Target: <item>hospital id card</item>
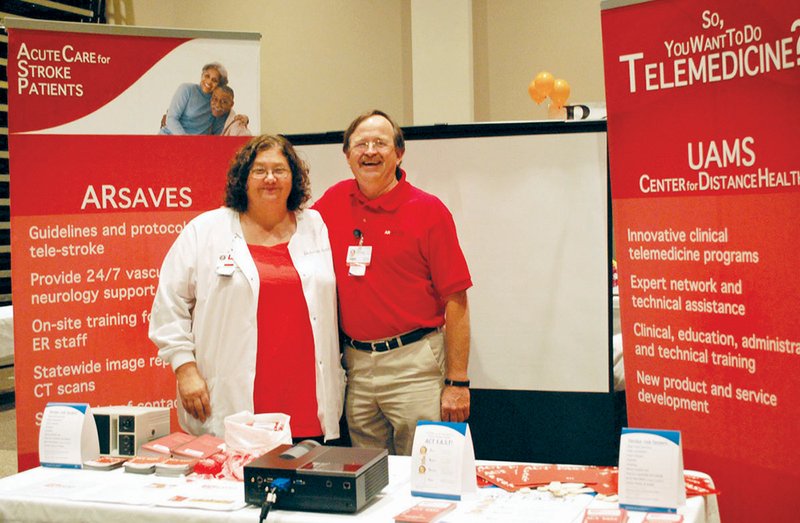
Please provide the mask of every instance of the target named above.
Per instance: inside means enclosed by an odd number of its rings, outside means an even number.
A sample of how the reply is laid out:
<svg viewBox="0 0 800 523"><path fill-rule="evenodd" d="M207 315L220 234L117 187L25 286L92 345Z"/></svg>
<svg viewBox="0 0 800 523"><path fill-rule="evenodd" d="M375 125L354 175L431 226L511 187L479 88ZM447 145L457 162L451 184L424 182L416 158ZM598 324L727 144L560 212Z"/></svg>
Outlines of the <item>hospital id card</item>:
<svg viewBox="0 0 800 523"><path fill-rule="evenodd" d="M235 263L233 259L231 252L224 254L220 254L217 260L216 269L216 273L221 276L231 276L235 271Z"/></svg>
<svg viewBox="0 0 800 523"><path fill-rule="evenodd" d="M348 247L346 262L348 266L353 265L362 265L367 266L371 263L372 246L354 245Z"/></svg>
<svg viewBox="0 0 800 523"><path fill-rule="evenodd" d="M364 276L366 272L366 268L371 262L372 246L354 245L348 247L346 262L348 267L348 274L351 276Z"/></svg>

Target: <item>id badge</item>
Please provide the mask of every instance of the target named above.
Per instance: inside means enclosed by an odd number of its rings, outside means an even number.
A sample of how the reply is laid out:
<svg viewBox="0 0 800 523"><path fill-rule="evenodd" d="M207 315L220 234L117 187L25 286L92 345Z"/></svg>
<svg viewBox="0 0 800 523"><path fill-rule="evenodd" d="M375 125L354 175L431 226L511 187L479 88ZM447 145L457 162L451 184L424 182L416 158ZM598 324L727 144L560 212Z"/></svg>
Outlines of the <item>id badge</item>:
<svg viewBox="0 0 800 523"><path fill-rule="evenodd" d="M353 265L357 264L366 266L370 264L372 251L372 246L355 245L348 247L346 263L349 265Z"/></svg>
<svg viewBox="0 0 800 523"><path fill-rule="evenodd" d="M234 261L230 252L219 255L217 261L216 269L216 273L221 276L231 276L235 271L235 265Z"/></svg>
<svg viewBox="0 0 800 523"><path fill-rule="evenodd" d="M366 267L371 263L372 246L355 245L348 247L346 262L348 267L348 274L352 276L364 276L366 271Z"/></svg>

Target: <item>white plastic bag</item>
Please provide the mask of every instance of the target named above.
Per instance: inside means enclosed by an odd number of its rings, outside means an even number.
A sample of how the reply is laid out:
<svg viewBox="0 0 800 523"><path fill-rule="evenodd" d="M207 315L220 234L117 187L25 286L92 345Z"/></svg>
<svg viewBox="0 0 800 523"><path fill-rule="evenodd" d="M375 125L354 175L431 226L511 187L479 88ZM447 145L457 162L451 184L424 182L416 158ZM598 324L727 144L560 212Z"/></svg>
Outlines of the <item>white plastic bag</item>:
<svg viewBox="0 0 800 523"><path fill-rule="evenodd" d="M290 425L290 416L282 413L273 413L255 414L245 411L227 416L224 420L225 432L225 441L228 448L232 450L249 453L257 452L259 455L269 451L282 444L292 444L292 439Z"/></svg>

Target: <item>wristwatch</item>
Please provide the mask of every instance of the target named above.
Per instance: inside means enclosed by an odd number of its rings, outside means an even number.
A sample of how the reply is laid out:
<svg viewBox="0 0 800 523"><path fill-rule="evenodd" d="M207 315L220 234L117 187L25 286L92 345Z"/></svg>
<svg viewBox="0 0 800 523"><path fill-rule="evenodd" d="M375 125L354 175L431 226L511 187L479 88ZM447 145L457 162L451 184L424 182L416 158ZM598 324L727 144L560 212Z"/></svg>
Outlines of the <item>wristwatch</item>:
<svg viewBox="0 0 800 523"><path fill-rule="evenodd" d="M470 387L470 380L459 381L447 378L443 381L446 386L462 387Z"/></svg>

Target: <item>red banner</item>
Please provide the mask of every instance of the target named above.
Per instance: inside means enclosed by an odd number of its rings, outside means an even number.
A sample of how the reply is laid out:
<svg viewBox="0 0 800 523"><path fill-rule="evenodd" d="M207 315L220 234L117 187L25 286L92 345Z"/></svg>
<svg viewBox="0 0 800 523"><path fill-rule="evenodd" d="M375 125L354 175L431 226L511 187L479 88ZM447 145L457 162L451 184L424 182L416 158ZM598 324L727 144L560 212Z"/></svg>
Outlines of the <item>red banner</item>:
<svg viewBox="0 0 800 523"><path fill-rule="evenodd" d="M231 82L236 84L236 106L249 107L251 132L258 132L258 41L216 40L204 32L203 38L116 35L101 27L104 34L13 28L9 30L9 127L12 261L18 458L20 470L38 465L38 431L44 407L50 401L88 403L92 406L121 405L175 407L176 397L175 376L156 356L158 352L147 336L150 311L164 254L188 221L198 213L222 205L227 167L234 152L248 137L158 135L161 118L179 84L198 82L204 64L215 61L225 64ZM178 429L173 410L173 429Z"/></svg>
<svg viewBox="0 0 800 523"><path fill-rule="evenodd" d="M143 38L135 36L118 36L111 38L105 35L20 30L9 42L9 56L15 58L9 62L8 78L16 78L16 83L12 86L15 106L9 123L18 132L48 128L78 119L104 106L128 88L158 61L187 40L176 38Z"/></svg>
<svg viewBox="0 0 800 523"><path fill-rule="evenodd" d="M800 206L800 138L795 115L800 103L800 5L790 0L742 1L661 0L608 9L602 13L615 250L618 264L629 426L682 430L686 466L710 473L719 487L723 521L796 521L796 510L788 501L791 487L800 479L800 454L792 443L799 438L798 376L800 372L800 323L794 318L800 306L799 265L794 254L800 234L796 213Z"/></svg>

